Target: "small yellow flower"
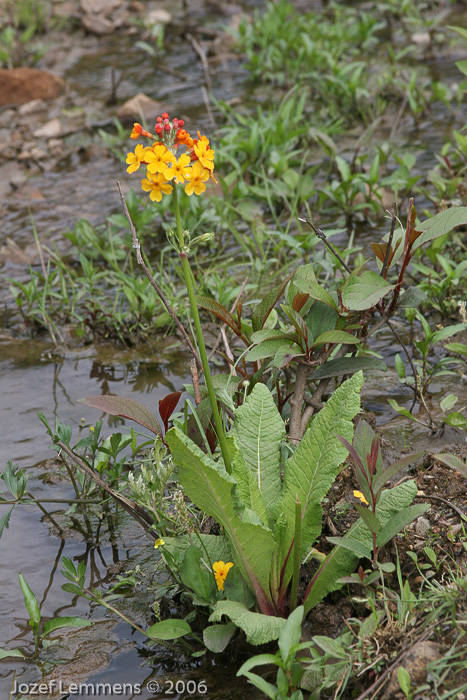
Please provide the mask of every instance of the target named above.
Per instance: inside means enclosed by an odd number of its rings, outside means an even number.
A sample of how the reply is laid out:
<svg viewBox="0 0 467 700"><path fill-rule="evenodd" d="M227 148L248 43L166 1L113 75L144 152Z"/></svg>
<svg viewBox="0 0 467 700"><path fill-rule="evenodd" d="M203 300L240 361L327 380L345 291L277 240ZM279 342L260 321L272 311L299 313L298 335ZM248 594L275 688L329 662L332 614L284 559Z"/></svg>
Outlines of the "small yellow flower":
<svg viewBox="0 0 467 700"><path fill-rule="evenodd" d="M165 544L165 542L163 539L159 538L157 539L156 539L154 544L154 548L157 549Z"/></svg>
<svg viewBox="0 0 467 700"><path fill-rule="evenodd" d="M230 562L225 563L222 561L218 561L213 564L213 569L217 585L219 591L224 591L224 586L225 580L230 569L234 564Z"/></svg>
<svg viewBox="0 0 467 700"><path fill-rule="evenodd" d="M174 158L173 154L166 148L166 146L160 143L156 143L152 148L147 148L148 151L144 158L148 164L148 171L153 174L156 173L163 173L169 167L169 163L173 162Z"/></svg>
<svg viewBox="0 0 467 700"><path fill-rule="evenodd" d="M163 172L164 176L167 180L171 180L175 178L176 182L181 184L185 182L185 179L189 179L191 171L190 165L191 161L189 156L185 153L180 156L180 159L174 161L171 168L166 168Z"/></svg>
<svg viewBox="0 0 467 700"><path fill-rule="evenodd" d="M193 148L194 152L202 166L207 169L211 172L214 170L214 150L209 148L209 141L205 135L201 137L199 131L198 133L199 139L197 143L194 144Z"/></svg>
<svg viewBox="0 0 467 700"><path fill-rule="evenodd" d="M204 168L200 161L195 161L189 174L186 178L188 181L185 187L185 191L188 196L191 196L194 191L196 195L202 194L206 188L205 182L209 179L210 171Z"/></svg>
<svg viewBox="0 0 467 700"><path fill-rule="evenodd" d="M145 162L145 151L152 150L144 147L140 144L138 144L135 149L134 153L127 153L126 163L130 166L126 169L128 173L132 173L138 170L141 164L141 163Z"/></svg>
<svg viewBox="0 0 467 700"><path fill-rule="evenodd" d="M364 495L360 491L354 490L353 493L354 497L358 498L360 501L366 505L369 505L367 500Z"/></svg>
<svg viewBox="0 0 467 700"><path fill-rule="evenodd" d="M142 189L146 192L150 192L150 196L151 200L159 202L162 200L162 193L169 194L172 192L173 188L166 180L163 174L159 173L154 176L149 173L149 170L147 174L147 179L143 179L141 182Z"/></svg>

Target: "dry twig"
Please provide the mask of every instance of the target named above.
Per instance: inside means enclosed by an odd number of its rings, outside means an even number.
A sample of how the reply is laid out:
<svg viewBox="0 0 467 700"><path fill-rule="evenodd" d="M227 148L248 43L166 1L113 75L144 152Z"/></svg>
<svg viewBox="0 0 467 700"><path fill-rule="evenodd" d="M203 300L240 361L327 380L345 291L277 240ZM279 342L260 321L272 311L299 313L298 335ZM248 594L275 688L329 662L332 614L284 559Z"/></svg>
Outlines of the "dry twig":
<svg viewBox="0 0 467 700"><path fill-rule="evenodd" d="M87 473L96 484L105 491L125 509L141 526L145 532L155 539L157 539L158 535L153 528L153 521L146 511L137 504L126 497L110 488L86 463L86 462L77 455L62 441L56 442L63 452L64 452L86 473Z"/></svg>

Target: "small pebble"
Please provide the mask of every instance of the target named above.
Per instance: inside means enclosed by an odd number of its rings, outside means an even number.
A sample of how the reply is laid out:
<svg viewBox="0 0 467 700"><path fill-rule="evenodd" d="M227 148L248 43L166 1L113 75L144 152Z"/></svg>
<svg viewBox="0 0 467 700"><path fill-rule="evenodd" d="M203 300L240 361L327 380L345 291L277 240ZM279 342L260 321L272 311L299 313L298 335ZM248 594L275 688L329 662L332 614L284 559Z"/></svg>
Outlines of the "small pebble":
<svg viewBox="0 0 467 700"><path fill-rule="evenodd" d="M416 522L415 529L416 534L422 537L426 535L430 528L430 522L426 519L427 518L419 517Z"/></svg>
<svg viewBox="0 0 467 700"><path fill-rule="evenodd" d="M61 134L62 130L61 124L58 118L54 118L44 124L36 130L33 134L35 138L44 138L48 139L50 138L54 138Z"/></svg>

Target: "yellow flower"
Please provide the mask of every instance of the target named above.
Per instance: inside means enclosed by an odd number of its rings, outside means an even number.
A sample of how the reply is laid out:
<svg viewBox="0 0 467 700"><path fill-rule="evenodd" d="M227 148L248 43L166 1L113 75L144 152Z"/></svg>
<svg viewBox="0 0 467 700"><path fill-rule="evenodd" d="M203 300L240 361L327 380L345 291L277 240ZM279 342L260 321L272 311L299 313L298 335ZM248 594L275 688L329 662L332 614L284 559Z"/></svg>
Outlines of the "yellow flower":
<svg viewBox="0 0 467 700"><path fill-rule="evenodd" d="M166 180L163 174L160 173L154 176L147 172L147 179L143 179L141 182L142 189L146 192L150 192L150 198L154 201L160 202L162 198L162 193L167 194L171 194L173 188Z"/></svg>
<svg viewBox="0 0 467 700"><path fill-rule="evenodd" d="M186 178L188 181L185 187L186 194L190 196L195 192L196 196L202 194L206 188L205 182L209 179L210 174L208 170L204 168L200 161L195 161L189 174Z"/></svg>
<svg viewBox="0 0 467 700"><path fill-rule="evenodd" d="M219 591L224 591L224 583L228 573L230 569L234 564L230 562L225 563L222 561L218 561L213 564L213 569L217 585Z"/></svg>
<svg viewBox="0 0 467 700"><path fill-rule="evenodd" d="M207 169L212 173L214 169L214 150L209 148L209 141L205 135L201 137L199 131L198 133L199 139L197 143L194 144L193 148L194 152L202 166Z"/></svg>
<svg viewBox="0 0 467 700"><path fill-rule="evenodd" d="M189 179L191 171L190 165L191 161L189 156L185 153L180 156L180 158L173 163L171 168L166 168L163 172L164 176L167 180L171 180L175 178L177 183L184 183L185 179Z"/></svg>
<svg viewBox="0 0 467 700"><path fill-rule="evenodd" d="M159 538L155 540L154 547L156 549L165 544L165 542L163 539Z"/></svg>
<svg viewBox="0 0 467 700"><path fill-rule="evenodd" d="M174 158L173 154L166 148L166 146L160 143L156 143L152 148L147 148L148 152L145 156L145 159L148 164L148 169L149 173L163 173L169 167L169 163L173 162Z"/></svg>
<svg viewBox="0 0 467 700"><path fill-rule="evenodd" d="M132 173L139 169L141 163L145 162L146 151L151 150L142 146L141 144L138 144L135 149L134 153L127 153L126 163L130 165L127 169L127 173Z"/></svg>
<svg viewBox="0 0 467 700"><path fill-rule="evenodd" d="M368 505L368 502L364 495L360 491L354 490L353 493L354 497L358 498L361 502L367 505Z"/></svg>

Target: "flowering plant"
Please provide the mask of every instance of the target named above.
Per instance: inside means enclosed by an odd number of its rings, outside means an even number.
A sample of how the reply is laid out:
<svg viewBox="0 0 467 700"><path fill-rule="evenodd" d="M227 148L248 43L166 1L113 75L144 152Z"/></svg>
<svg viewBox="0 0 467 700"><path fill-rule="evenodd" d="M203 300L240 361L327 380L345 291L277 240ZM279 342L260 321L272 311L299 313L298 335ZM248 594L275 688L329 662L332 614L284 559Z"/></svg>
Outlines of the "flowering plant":
<svg viewBox="0 0 467 700"><path fill-rule="evenodd" d="M128 173L136 172L142 165L146 165L146 176L141 182L142 190L150 193L151 200L161 202L163 194L172 194L177 233L175 244L172 232L167 233L169 240L179 254L182 266L198 343L200 363L203 371L217 435L225 467L230 473L231 465L223 425L214 391L195 294L192 274L187 256L190 251L189 233L182 228L178 198L177 185L183 185L187 195L200 195L206 191L206 182L211 179L215 181L214 174L214 150L210 148L209 139L198 131L198 138L193 138L184 127L184 120L176 118L170 119L168 113L164 113L156 118L155 134L151 134L138 123L134 124L131 138L136 139L141 136L153 141L152 145L147 147L138 144L133 152L127 154ZM186 150L177 157L177 153L181 146Z"/></svg>

